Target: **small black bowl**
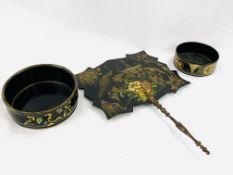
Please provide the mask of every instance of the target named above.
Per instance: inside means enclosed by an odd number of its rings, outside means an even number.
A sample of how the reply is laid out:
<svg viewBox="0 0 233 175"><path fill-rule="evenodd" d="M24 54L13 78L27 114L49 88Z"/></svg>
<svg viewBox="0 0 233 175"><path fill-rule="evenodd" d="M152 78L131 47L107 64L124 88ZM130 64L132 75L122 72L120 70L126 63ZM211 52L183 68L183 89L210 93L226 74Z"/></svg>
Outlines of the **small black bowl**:
<svg viewBox="0 0 233 175"><path fill-rule="evenodd" d="M174 63L177 69L183 72L184 73L195 76L206 76L211 74L215 71L216 64L219 58L219 54L218 53L215 49L208 45L196 42L187 42L179 45L176 49L176 53Z"/></svg>
<svg viewBox="0 0 233 175"><path fill-rule="evenodd" d="M6 105L9 112L15 121L22 126L30 128L44 128L56 125L56 124L60 123L66 119L72 114L75 109L77 105L78 94L77 87L77 82L73 73L67 69L61 66L48 64L39 65L31 66L21 70L12 76L5 84L3 88L2 93L3 100Z"/></svg>

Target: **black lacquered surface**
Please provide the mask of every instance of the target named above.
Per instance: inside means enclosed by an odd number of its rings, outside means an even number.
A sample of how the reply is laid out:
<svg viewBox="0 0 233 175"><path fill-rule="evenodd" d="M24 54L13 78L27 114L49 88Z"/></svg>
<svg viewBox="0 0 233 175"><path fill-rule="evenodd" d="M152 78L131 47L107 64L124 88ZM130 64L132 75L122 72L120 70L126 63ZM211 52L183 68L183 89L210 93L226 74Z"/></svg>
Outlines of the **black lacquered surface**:
<svg viewBox="0 0 233 175"><path fill-rule="evenodd" d="M207 45L201 43L193 42L189 42L181 44L177 48L177 53L181 59L182 58L185 61L200 65L203 65L213 63L217 61L219 56L217 51L213 48Z"/></svg>
<svg viewBox="0 0 233 175"><path fill-rule="evenodd" d="M54 126L68 118L73 112L76 108L78 95L77 89L77 85L74 74L65 68L61 66L53 65L46 65L39 65L31 66L27 68L23 69L12 76L5 84L2 91L3 99L7 107L9 112L17 123L25 127L32 128L44 128Z"/></svg>
<svg viewBox="0 0 233 175"><path fill-rule="evenodd" d="M40 66L29 69L22 72L18 74L11 79L6 87L5 94L6 100L15 108L27 112L37 112L46 110L54 107L60 104L66 100L71 94L74 88L75 84L72 76L64 70L56 67L46 66Z"/></svg>
<svg viewBox="0 0 233 175"><path fill-rule="evenodd" d="M17 94L12 103L13 107L19 110L30 112L34 112L47 110L53 108L62 103L69 97L72 91L70 87L63 83L55 81L46 81L42 82L36 83L25 88Z"/></svg>

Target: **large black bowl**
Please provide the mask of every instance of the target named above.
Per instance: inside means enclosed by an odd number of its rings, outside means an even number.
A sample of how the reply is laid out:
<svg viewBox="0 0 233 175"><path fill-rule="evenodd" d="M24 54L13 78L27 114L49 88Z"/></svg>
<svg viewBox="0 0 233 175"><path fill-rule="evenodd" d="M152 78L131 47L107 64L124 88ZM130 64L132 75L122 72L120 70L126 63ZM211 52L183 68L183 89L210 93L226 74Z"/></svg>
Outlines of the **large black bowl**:
<svg viewBox="0 0 233 175"><path fill-rule="evenodd" d="M16 122L21 125L25 127L32 128L44 128L56 125L56 124L60 123L69 117L75 109L77 105L78 92L77 89L77 82L73 73L67 69L61 66L55 65L45 64L40 65L31 66L21 70L12 76L5 84L3 88L2 94L3 100L6 105L9 112Z"/></svg>

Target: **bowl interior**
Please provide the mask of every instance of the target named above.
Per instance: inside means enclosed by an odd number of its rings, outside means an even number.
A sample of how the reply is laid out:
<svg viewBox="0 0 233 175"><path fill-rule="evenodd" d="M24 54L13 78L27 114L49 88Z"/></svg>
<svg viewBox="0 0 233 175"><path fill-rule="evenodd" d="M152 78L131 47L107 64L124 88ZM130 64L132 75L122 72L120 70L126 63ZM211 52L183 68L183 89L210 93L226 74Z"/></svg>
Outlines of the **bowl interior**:
<svg viewBox="0 0 233 175"><path fill-rule="evenodd" d="M184 43L178 46L177 49L177 53L181 59L185 60L184 61L200 65L204 65L213 63L217 61L219 57L218 52L213 48L207 45L201 43L191 42L187 42L189 43Z"/></svg>
<svg viewBox="0 0 233 175"><path fill-rule="evenodd" d="M67 70L60 67L48 65L41 65L27 68L20 72L16 74L7 82L4 93L5 99L13 108L26 112L39 112L47 110L57 106L63 103L72 93L75 87L75 83L74 76L69 72Z"/></svg>

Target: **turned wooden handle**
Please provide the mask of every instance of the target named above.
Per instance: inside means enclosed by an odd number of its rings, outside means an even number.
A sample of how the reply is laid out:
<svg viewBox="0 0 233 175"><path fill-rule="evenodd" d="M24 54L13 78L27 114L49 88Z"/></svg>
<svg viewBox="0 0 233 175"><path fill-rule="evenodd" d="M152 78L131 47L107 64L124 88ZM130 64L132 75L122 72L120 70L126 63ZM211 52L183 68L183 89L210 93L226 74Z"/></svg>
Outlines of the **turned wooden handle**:
<svg viewBox="0 0 233 175"><path fill-rule="evenodd" d="M150 95L145 91L145 93L149 101L161 111L166 116L173 121L176 127L182 132L190 138L195 142L196 146L200 147L202 151L206 153L208 156L210 153L207 148L203 145L202 144L201 142L194 138L190 132L188 130L182 123L178 121L170 115L170 113L159 103L157 99Z"/></svg>

